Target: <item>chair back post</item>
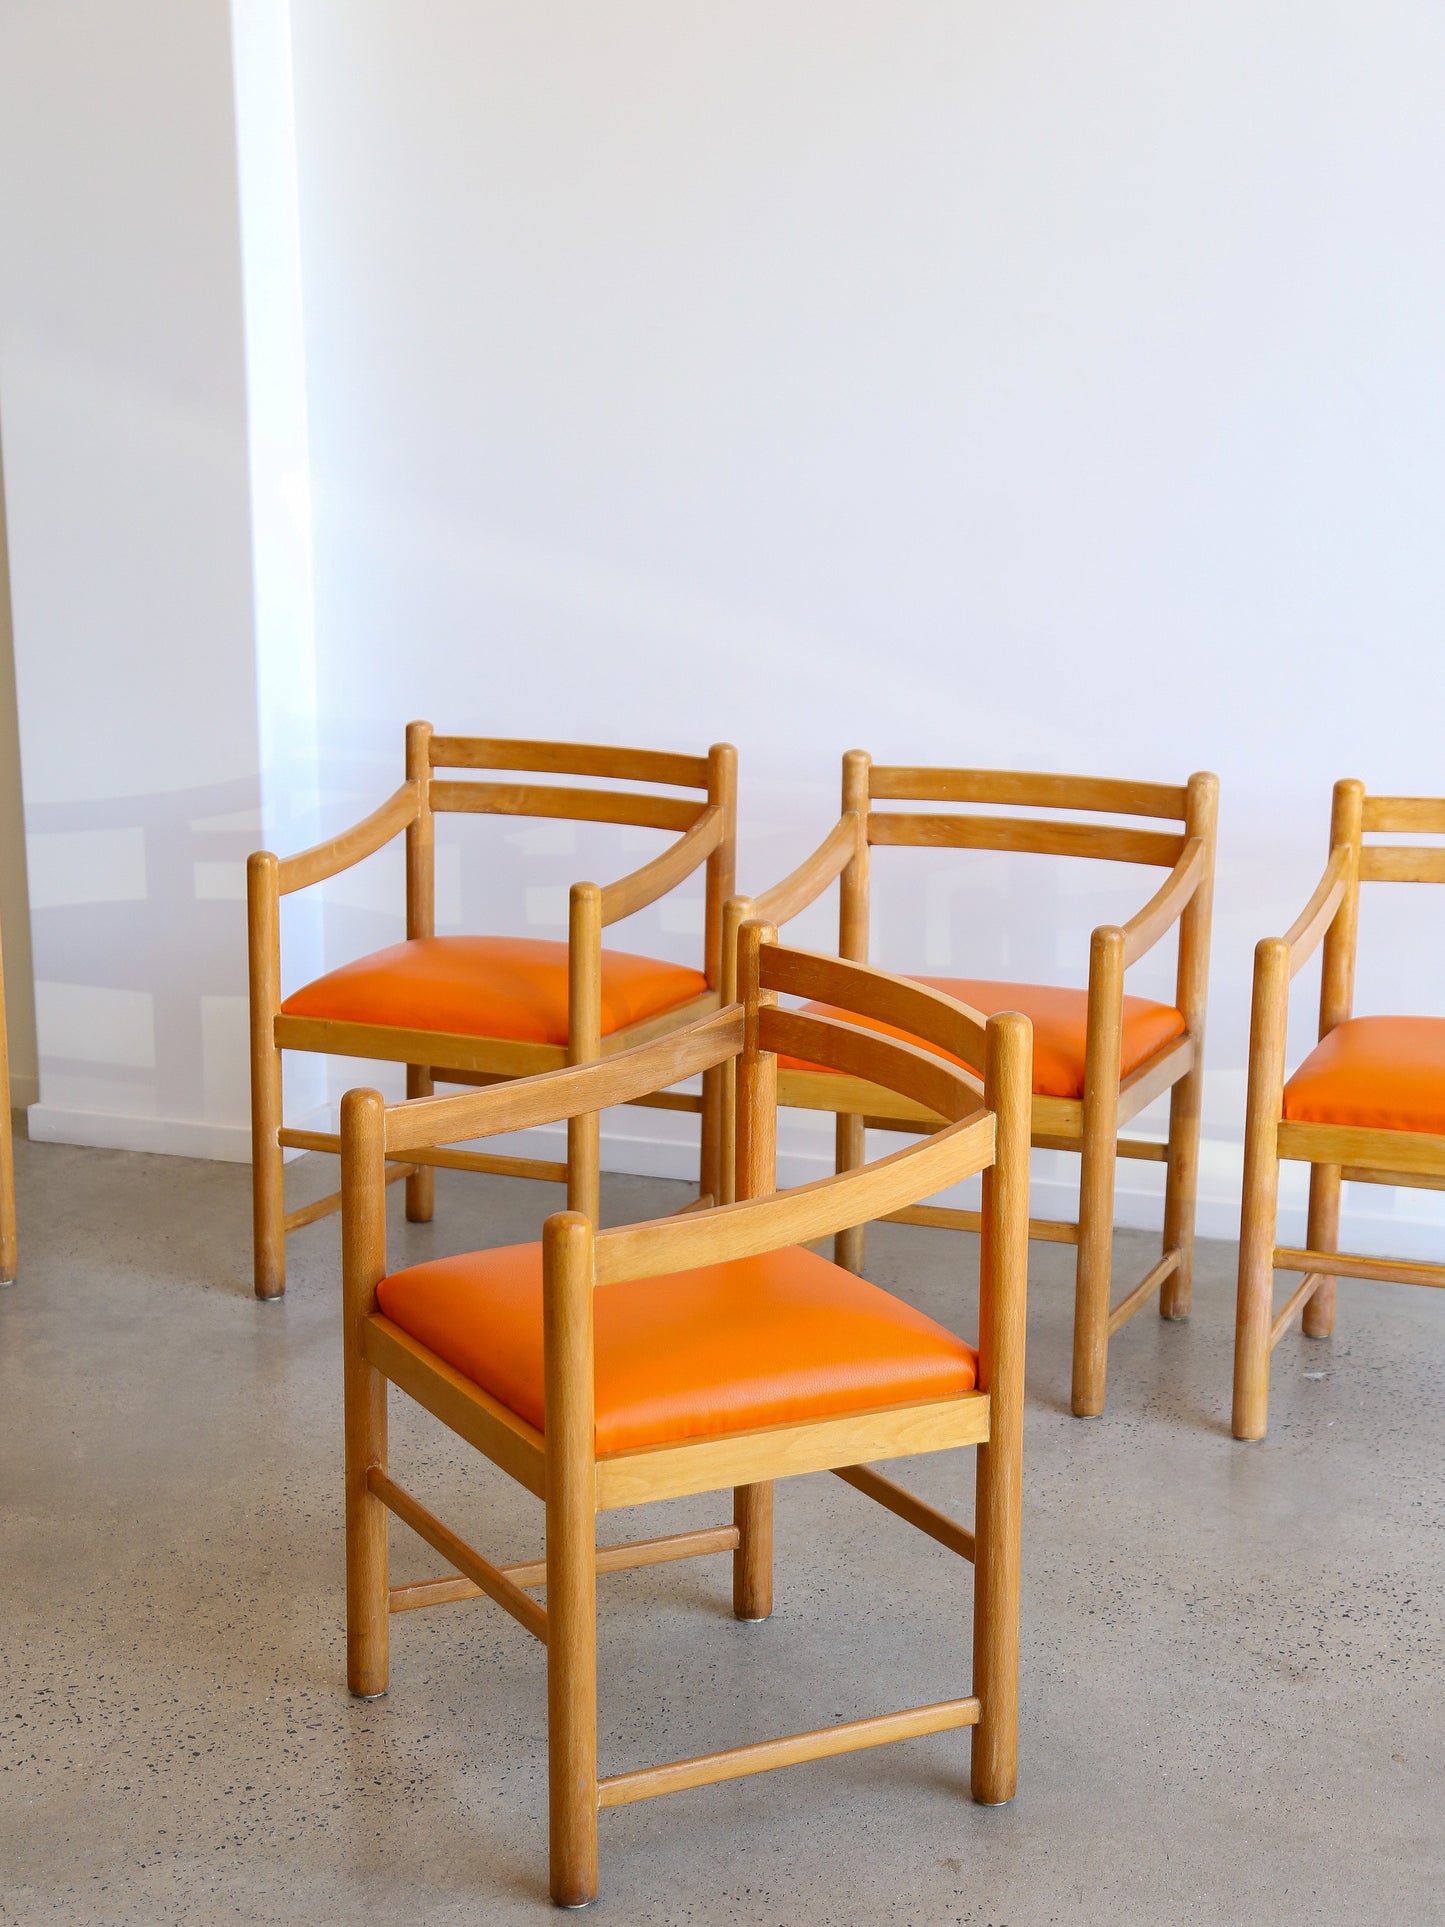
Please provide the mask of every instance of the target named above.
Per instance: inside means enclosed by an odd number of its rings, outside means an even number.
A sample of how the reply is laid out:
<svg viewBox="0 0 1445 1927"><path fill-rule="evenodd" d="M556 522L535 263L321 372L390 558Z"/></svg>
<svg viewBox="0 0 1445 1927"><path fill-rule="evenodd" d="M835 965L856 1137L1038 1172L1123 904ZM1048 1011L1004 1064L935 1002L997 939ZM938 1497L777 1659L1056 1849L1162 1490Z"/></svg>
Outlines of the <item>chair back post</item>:
<svg viewBox="0 0 1445 1927"><path fill-rule="evenodd" d="M435 935L434 820L430 797L432 724L416 720L407 725L405 735L406 779L416 785L417 799L416 813L406 829L406 931L408 939L430 938Z"/></svg>
<svg viewBox="0 0 1445 1927"><path fill-rule="evenodd" d="M1202 1051L1206 1011L1216 847L1219 783L1214 773L1198 772L1190 776L1186 789L1184 832L1186 839L1199 838L1205 846L1205 867L1191 899L1180 915L1176 983L1176 1006L1185 1018L1188 1034L1195 1039L1196 1061Z"/></svg>
<svg viewBox="0 0 1445 1927"><path fill-rule="evenodd" d="M8 1047L4 995L3 954L0 956L0 1286L14 1281L18 1264L14 1185L13 1139L8 1060Z"/></svg>
<svg viewBox="0 0 1445 1927"><path fill-rule="evenodd" d="M385 1378L368 1362L363 1348L365 1323L376 1308L376 1288L386 1271L385 1105L379 1091L355 1088L344 1095L341 1107L341 1149L344 1405L348 1684L353 1695L370 1698L386 1692L388 1681L388 1524L386 1507L369 1488L370 1469L385 1469L387 1453L387 1402Z"/></svg>
<svg viewBox="0 0 1445 1927"><path fill-rule="evenodd" d="M1331 851L1343 844L1353 853L1345 895L1324 936L1322 950L1319 1031L1321 1039L1352 1014L1357 947L1360 871L1365 790L1359 779L1340 779L1333 789L1330 842Z"/></svg>
<svg viewBox="0 0 1445 1927"><path fill-rule="evenodd" d="M706 862L705 881L704 971L710 988L721 988L725 967L725 906L734 893L736 866L737 750L732 744L715 744L708 750L708 803L721 809L723 834Z"/></svg>
<svg viewBox="0 0 1445 1927"><path fill-rule="evenodd" d="M273 852L251 853L247 865L250 1084L252 1137L254 1270L256 1295L265 1299L279 1296L285 1288L284 1227L284 1162L277 1136L283 1124L281 1054L275 1044L275 1022L281 1003L280 927L280 863Z"/></svg>
<svg viewBox="0 0 1445 1927"><path fill-rule="evenodd" d="M869 776L872 762L871 756L863 750L851 750L843 756L841 808L843 813L856 812L860 820L860 834L856 853L841 874L839 909L839 955L851 961L866 962L869 954L870 868L868 821L871 801Z"/></svg>
<svg viewBox="0 0 1445 1927"><path fill-rule="evenodd" d="M597 1737L595 1537L596 1512L594 1338L595 1249L592 1221L570 1210L547 1219L543 1237L544 1404L551 1894L560 1906L581 1906L597 1892Z"/></svg>
<svg viewBox="0 0 1445 1927"><path fill-rule="evenodd" d="M1012 1012L991 1016L986 1030L985 1103L995 1120L994 1160L983 1175L979 1329L979 1386L989 1397L989 1440L977 1454L976 1573L973 1677L982 1712L972 1745L971 1780L974 1799L991 1805L1012 1799L1016 1783L1023 1409L1032 1088L1032 1027L1027 1018Z"/></svg>
<svg viewBox="0 0 1445 1927"><path fill-rule="evenodd" d="M745 1010L744 1042L737 1063L735 1195L739 1201L767 1197L776 1190L776 1141L777 1055L759 1047L759 1018L761 1009L776 1006L777 993L760 985L760 960L763 943L776 942L777 929L758 920L742 924L738 937L738 998Z"/></svg>
<svg viewBox="0 0 1445 1927"><path fill-rule="evenodd" d="M591 1062L601 1055L601 996L602 892L596 883L583 882L572 885L569 897L568 978L568 1064ZM568 1209L597 1222L600 1202L600 1118L595 1110L568 1119Z"/></svg>

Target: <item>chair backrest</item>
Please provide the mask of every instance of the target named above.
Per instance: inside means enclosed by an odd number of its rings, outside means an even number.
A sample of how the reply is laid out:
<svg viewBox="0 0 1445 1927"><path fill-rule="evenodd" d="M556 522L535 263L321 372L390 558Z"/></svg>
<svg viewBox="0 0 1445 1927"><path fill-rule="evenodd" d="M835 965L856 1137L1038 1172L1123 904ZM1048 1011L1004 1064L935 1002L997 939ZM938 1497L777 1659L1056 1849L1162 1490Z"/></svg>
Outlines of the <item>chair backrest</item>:
<svg viewBox="0 0 1445 1927"><path fill-rule="evenodd" d="M1317 917L1328 918L1322 946L1320 1036L1352 1014L1358 939L1359 885L1366 882L1445 883L1445 845L1365 842L1366 836L1445 835L1445 799L1369 795L1359 779L1340 779L1333 788L1329 864L1320 885L1295 927L1299 931Z"/></svg>
<svg viewBox="0 0 1445 1927"><path fill-rule="evenodd" d="M387 1106L375 1091L348 1092L342 1107L343 1228L348 1277L363 1294L380 1276L375 1230L386 1162L425 1148L554 1122L631 1100L733 1059L738 1064L738 1202L595 1235L597 1284L720 1262L814 1240L919 1201L975 1173L984 1172L986 1268L1021 1291L1026 1243L1032 1067L1031 1026L1015 1012L984 1018L951 998L861 965L782 947L770 927L751 922L740 932L740 1001L657 1039L605 1059L478 1091ZM776 1057L800 1050L812 1061L858 1075L923 1104L942 1120L936 1132L870 1164L782 1192L775 1191ZM825 1001L848 1013L888 1023L986 1067L983 1080L927 1049L855 1024L777 1007L778 993ZM363 1239L363 1253L346 1239Z"/></svg>
<svg viewBox="0 0 1445 1927"><path fill-rule="evenodd" d="M736 751L728 744L714 745L705 756L597 745L437 735L428 722L412 722L406 730L407 779L416 786L419 807L407 830L407 935L414 938L434 935L434 816L438 813L484 814L599 822L654 828L675 833L677 840L652 862L600 891L600 923L609 925L647 906L706 862L704 953L707 982L719 983L723 906L734 885L736 832ZM701 797L660 795L646 790L579 788L551 782L523 782L435 776L437 770L599 778L703 793Z"/></svg>

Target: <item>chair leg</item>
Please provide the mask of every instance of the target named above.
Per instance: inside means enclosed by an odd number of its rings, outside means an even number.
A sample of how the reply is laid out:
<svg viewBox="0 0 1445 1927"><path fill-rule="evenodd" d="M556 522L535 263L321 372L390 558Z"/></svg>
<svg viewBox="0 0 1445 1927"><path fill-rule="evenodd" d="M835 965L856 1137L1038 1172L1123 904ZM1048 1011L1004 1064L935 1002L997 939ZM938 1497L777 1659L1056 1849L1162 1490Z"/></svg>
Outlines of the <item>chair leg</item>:
<svg viewBox="0 0 1445 1927"><path fill-rule="evenodd" d="M282 1053L263 1039L253 1039L251 1070L254 1284L255 1296L264 1300L277 1299L285 1293L284 1156L277 1137L282 1125Z"/></svg>
<svg viewBox="0 0 1445 1927"><path fill-rule="evenodd" d="M385 1378L364 1359L348 1330L344 1366L345 1440L345 1520L347 1575L347 1640L348 1688L355 1697L371 1699L384 1695L389 1684L389 1567L387 1507L368 1488L367 1475L372 1465L385 1469L387 1458L387 1395Z"/></svg>
<svg viewBox="0 0 1445 1927"><path fill-rule="evenodd" d="M734 1488L734 1520L739 1532L739 1544L733 1555L733 1606L735 1618L748 1622L761 1622L771 1615L773 1604L773 1486L770 1481Z"/></svg>
<svg viewBox="0 0 1445 1927"><path fill-rule="evenodd" d="M1309 1249L1330 1252L1338 1251L1342 1179L1340 1167L1319 1165L1311 1168L1307 1241ZM1302 1326L1304 1334L1311 1338L1326 1338L1334 1333L1336 1279L1325 1275L1304 1307Z"/></svg>
<svg viewBox="0 0 1445 1927"><path fill-rule="evenodd" d="M435 1171L431 1166L423 1166L405 1181L405 1217L412 1223L430 1223L434 1215ZM407 1099L431 1096L435 1088L430 1067L407 1065Z"/></svg>
<svg viewBox="0 0 1445 1927"><path fill-rule="evenodd" d="M858 1168L864 1163L866 1154L864 1125L861 1116L840 1113L836 1120L836 1171L841 1172ZM837 1232L834 1239L834 1263L857 1275L862 1275L864 1260L864 1226L856 1226Z"/></svg>
<svg viewBox="0 0 1445 1927"><path fill-rule="evenodd" d="M3 1058L3 1013L0 1013L0 1285L12 1284L17 1274L18 1258L15 1206L12 1128L8 1087Z"/></svg>
<svg viewBox="0 0 1445 1927"><path fill-rule="evenodd" d="M724 1133L723 1104L724 1069L721 1065L703 1073L700 1132L699 1193L710 1197L719 1204L725 1201L722 1168Z"/></svg>
<svg viewBox="0 0 1445 1927"><path fill-rule="evenodd" d="M1243 1189L1236 1322L1232 1427L1235 1439L1254 1440L1264 1437L1267 1426L1277 1209L1278 1169L1273 1129L1260 1129L1247 1136Z"/></svg>
<svg viewBox="0 0 1445 1927"><path fill-rule="evenodd" d="M1101 1416L1105 1408L1111 1278L1116 1151L1113 1129L1085 1116L1081 1165L1071 1410L1078 1417Z"/></svg>
<svg viewBox="0 0 1445 1927"><path fill-rule="evenodd" d="M1018 1703L1021 1510L1021 1454L1018 1441L1005 1438L978 1449L977 1471L973 1655L973 1686L981 1705L980 1720L973 1730L971 1749L971 1792L975 1802L993 1806L1011 1801L1016 1792Z"/></svg>
<svg viewBox="0 0 1445 1927"><path fill-rule="evenodd" d="M594 1900L598 1891L595 1519L589 1492L579 1484L561 1480L548 1502L547 1549L549 1812L551 1896L560 1907L581 1907Z"/></svg>
<svg viewBox="0 0 1445 1927"><path fill-rule="evenodd" d="M598 1223L600 1207L600 1136L598 1114L593 1113L576 1116L568 1120L568 1158L567 1201L569 1210L579 1212L588 1217L594 1226Z"/></svg>
<svg viewBox="0 0 1445 1927"><path fill-rule="evenodd" d="M1171 1094L1163 1232L1163 1252L1177 1250L1180 1256L1175 1270L1162 1284L1159 1307L1161 1317L1171 1320L1187 1319L1191 1308L1203 1080L1202 1071L1197 1068L1175 1085Z"/></svg>

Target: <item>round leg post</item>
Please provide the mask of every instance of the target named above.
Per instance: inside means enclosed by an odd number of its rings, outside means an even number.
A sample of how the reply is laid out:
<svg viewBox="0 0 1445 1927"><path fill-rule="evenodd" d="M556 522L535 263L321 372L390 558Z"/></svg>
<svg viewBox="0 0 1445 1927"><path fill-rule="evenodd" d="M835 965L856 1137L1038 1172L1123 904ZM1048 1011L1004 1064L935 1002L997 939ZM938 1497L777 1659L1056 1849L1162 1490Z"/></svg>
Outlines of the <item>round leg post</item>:
<svg viewBox="0 0 1445 1927"><path fill-rule="evenodd" d="M773 1483L763 1482L734 1489L734 1519L740 1535L739 1544L733 1555L733 1605L735 1618L748 1622L761 1622L771 1615L773 1604Z"/></svg>
<svg viewBox="0 0 1445 1927"><path fill-rule="evenodd" d="M430 1223L434 1217L435 1171L431 1166L422 1166L405 1181L405 1217L411 1223ZM430 1067L407 1065L407 1098L412 1099L431 1096L435 1088Z"/></svg>
<svg viewBox="0 0 1445 1927"><path fill-rule="evenodd" d="M1314 1166L1311 1170L1307 1241L1309 1249L1334 1253L1339 1249L1339 1224L1342 1182L1340 1166ZM1336 1279L1332 1276L1323 1276L1304 1308L1302 1326L1305 1337L1326 1338L1333 1334L1336 1302Z"/></svg>
<svg viewBox="0 0 1445 1927"><path fill-rule="evenodd" d="M1163 1251L1178 1250L1179 1256L1175 1271L1163 1281L1160 1298L1160 1315L1169 1320L1185 1320L1191 1311L1203 1072L1197 1067L1175 1085L1171 1097L1163 1236Z"/></svg>

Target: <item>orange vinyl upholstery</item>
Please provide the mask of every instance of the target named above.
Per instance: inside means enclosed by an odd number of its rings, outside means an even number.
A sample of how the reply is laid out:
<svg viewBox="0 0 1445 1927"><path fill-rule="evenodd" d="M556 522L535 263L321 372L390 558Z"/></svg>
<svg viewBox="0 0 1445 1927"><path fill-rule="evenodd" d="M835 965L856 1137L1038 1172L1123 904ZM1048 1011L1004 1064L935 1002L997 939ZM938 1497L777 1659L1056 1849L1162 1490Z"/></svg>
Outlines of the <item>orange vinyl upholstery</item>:
<svg viewBox="0 0 1445 1927"><path fill-rule="evenodd" d="M602 1454L962 1393L975 1388L977 1361L974 1349L901 1300L806 1249L796 1247L680 1273L609 1285L595 1293L596 1449ZM532 1243L437 1260L390 1275L378 1286L378 1303L386 1316L531 1425L543 1429L542 1250Z"/></svg>
<svg viewBox="0 0 1445 1927"><path fill-rule="evenodd" d="M1445 1135L1445 1018L1374 1016L1345 1020L1329 1032L1284 1086L1283 1117L1288 1120Z"/></svg>
<svg viewBox="0 0 1445 1927"><path fill-rule="evenodd" d="M1023 1013L1033 1022L1033 1088L1035 1095L1080 1099L1084 1091L1087 1015L1086 991L999 981L917 977L914 981L945 993L987 1016L1011 1009ZM1126 994L1122 1010L1121 1076L1125 1077L1185 1032L1185 1019L1177 1009ZM808 1004L805 1009L897 1035L907 1035L894 1027L820 1004ZM779 1068L821 1069L794 1059L779 1058ZM968 1066L982 1076L982 1067Z"/></svg>
<svg viewBox="0 0 1445 1927"><path fill-rule="evenodd" d="M281 1005L285 1015L562 1045L568 1038L568 948L565 942L523 938L462 936L413 939L376 952L337 969L298 990ZM607 1035L686 1003L708 990L704 974L683 966L626 952L602 951L602 1034Z"/></svg>

